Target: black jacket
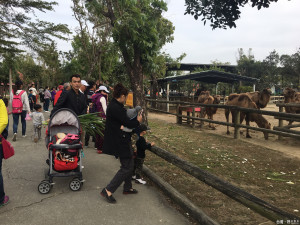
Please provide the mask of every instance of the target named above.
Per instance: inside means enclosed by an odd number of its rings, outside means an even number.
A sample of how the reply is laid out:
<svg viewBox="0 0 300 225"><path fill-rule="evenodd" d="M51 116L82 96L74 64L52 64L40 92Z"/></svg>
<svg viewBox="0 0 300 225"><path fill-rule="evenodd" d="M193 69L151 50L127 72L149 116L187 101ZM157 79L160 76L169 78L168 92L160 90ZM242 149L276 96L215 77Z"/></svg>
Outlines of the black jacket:
<svg viewBox="0 0 300 225"><path fill-rule="evenodd" d="M79 91L77 95L73 88L72 87L71 90L67 91L63 91L60 96L52 111L51 112L50 117L59 109L63 108L67 108L73 110L76 114L77 115L82 115L87 113L87 107L86 96Z"/></svg>
<svg viewBox="0 0 300 225"><path fill-rule="evenodd" d="M146 142L145 138L142 136L140 136L136 143L137 151L137 158L145 158L145 150L148 149L150 150L151 148L151 144Z"/></svg>
<svg viewBox="0 0 300 225"><path fill-rule="evenodd" d="M104 138L103 151L106 154L113 155L117 157L124 158L128 158L132 157L132 152L130 146L131 137L131 133L124 132L120 129L122 125L129 128L135 128L139 126L139 122L136 120L131 120L127 117L126 112L124 105L113 98L109 104L107 108L106 118L106 122L104 134Z"/></svg>

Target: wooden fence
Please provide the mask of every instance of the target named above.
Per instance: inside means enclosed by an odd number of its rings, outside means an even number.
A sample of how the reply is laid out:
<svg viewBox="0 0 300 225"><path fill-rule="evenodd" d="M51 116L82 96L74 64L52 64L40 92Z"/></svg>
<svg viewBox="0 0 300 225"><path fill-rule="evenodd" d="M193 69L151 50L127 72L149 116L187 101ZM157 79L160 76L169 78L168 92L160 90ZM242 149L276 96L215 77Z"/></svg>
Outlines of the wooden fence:
<svg viewBox="0 0 300 225"><path fill-rule="evenodd" d="M292 214L286 212L241 189L221 179L205 170L202 169L191 163L186 161L175 155L167 151L156 146L154 146L149 150L152 152L168 162L169 162L201 181L226 195L232 199L240 203L266 218L274 222L281 220L287 221L294 220L300 221L300 218ZM181 205L185 207L197 221L201 224L219 224L210 218L204 213L192 204L186 202L186 198L184 198L175 190L171 186L166 184L154 174L147 168L143 171L152 179L166 192Z"/></svg>
<svg viewBox="0 0 300 225"><path fill-rule="evenodd" d="M290 128L296 127L296 125L289 127L283 127L283 120L300 122L300 114L283 113L283 107L289 106L290 107L299 107L300 109L300 104L288 104L278 103L277 106L279 106L279 112L268 111L264 110L252 109L234 106L210 104L204 104L187 102L179 101L168 101L162 100L146 99L147 102L152 103L152 107L148 107L147 103L147 109L154 111L173 115L177 117L177 123L182 124L184 118L187 123L192 125L192 127L195 127L196 121L200 121L200 127L203 127L203 122L207 122L217 124L234 127L234 138L239 140L240 136L239 128L245 128L273 134L278 135L278 139L281 139L281 137L288 137L299 138L300 136L300 131L291 130ZM240 112L242 111L248 113L255 113L265 115L272 116L279 121L277 126L273 127L273 130L269 129L254 127L240 124ZM234 123L225 122L212 120L203 118L203 114L205 107L209 107L222 108L226 109L235 110L235 116ZM176 107L176 113L167 112L167 111L154 108L158 103L162 103L171 104ZM192 108L191 112L187 112L187 116L182 114L183 109L187 107ZM201 108L201 113L200 117L196 117L196 113L195 108ZM190 117L190 113L192 114Z"/></svg>

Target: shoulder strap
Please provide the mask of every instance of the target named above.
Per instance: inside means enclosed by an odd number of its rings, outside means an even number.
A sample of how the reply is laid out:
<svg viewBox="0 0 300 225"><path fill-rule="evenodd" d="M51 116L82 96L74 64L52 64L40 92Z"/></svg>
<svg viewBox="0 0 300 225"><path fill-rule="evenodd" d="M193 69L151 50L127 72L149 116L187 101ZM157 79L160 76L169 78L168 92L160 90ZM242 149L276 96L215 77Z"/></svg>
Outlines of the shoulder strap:
<svg viewBox="0 0 300 225"><path fill-rule="evenodd" d="M18 94L12 93L15 95L20 96L26 91L22 90L20 90L22 91Z"/></svg>

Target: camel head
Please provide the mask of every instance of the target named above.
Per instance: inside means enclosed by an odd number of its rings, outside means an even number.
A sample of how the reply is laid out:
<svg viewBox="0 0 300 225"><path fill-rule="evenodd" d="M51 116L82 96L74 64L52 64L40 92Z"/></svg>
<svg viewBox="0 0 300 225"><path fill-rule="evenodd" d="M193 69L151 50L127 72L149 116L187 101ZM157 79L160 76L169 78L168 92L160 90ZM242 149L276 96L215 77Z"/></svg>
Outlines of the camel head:
<svg viewBox="0 0 300 225"><path fill-rule="evenodd" d="M272 92L270 88L266 88L262 90L262 93L266 95L271 96Z"/></svg>
<svg viewBox="0 0 300 225"><path fill-rule="evenodd" d="M201 103L202 103L206 100L208 100L206 99L210 96L210 92L208 91L201 91L201 92L198 98L198 102Z"/></svg>
<svg viewBox="0 0 300 225"><path fill-rule="evenodd" d="M214 95L213 97L214 99L213 104L219 104L220 102L221 96L219 95Z"/></svg>
<svg viewBox="0 0 300 225"><path fill-rule="evenodd" d="M296 91L295 91L291 88L287 87L289 88L285 88L283 92L284 98L286 99L287 98L291 98L292 99L296 98Z"/></svg>

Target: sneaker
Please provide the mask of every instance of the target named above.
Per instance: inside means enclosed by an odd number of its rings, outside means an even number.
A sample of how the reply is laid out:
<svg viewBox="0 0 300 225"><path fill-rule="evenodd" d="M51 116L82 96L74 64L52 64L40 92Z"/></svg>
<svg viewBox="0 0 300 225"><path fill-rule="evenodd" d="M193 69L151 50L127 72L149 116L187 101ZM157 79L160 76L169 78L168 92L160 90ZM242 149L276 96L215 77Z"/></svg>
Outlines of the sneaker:
<svg viewBox="0 0 300 225"><path fill-rule="evenodd" d="M14 133L12 141L16 141L17 135L17 133Z"/></svg>
<svg viewBox="0 0 300 225"><path fill-rule="evenodd" d="M135 182L135 183L140 184L146 184L146 180L145 182L141 177L140 179L136 179Z"/></svg>
<svg viewBox="0 0 300 225"><path fill-rule="evenodd" d="M134 175L133 177L132 175L132 180L135 180L136 179L136 175Z"/></svg>
<svg viewBox="0 0 300 225"><path fill-rule="evenodd" d="M24 138L28 135L22 135L23 139Z"/></svg>
<svg viewBox="0 0 300 225"><path fill-rule="evenodd" d="M3 200L2 204L0 204L0 207L7 205L9 202L9 196L5 196L4 198L4 202Z"/></svg>
<svg viewBox="0 0 300 225"><path fill-rule="evenodd" d="M99 154L102 154L102 150L97 150L98 155Z"/></svg>

